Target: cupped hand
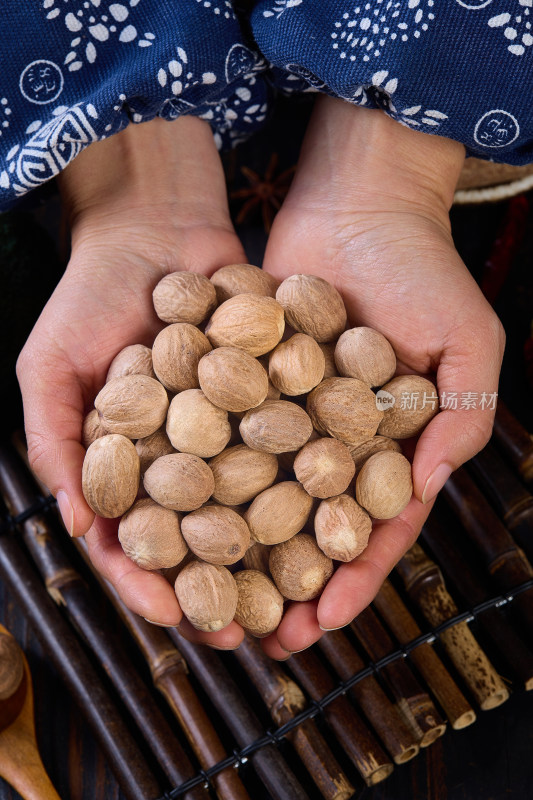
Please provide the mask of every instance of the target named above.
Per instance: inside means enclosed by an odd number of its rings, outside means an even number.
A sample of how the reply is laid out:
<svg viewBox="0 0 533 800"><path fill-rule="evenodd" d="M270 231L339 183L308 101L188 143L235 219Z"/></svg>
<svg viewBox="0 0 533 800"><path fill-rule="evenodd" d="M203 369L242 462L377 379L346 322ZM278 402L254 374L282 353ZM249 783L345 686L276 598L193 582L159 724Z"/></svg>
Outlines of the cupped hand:
<svg viewBox="0 0 533 800"><path fill-rule="evenodd" d="M187 117L172 123L159 120L127 128L124 132L88 148L61 175L62 198L71 223L72 251L68 267L37 322L18 360L17 371L22 393L30 463L39 478L57 498L65 525L73 537L85 534L92 563L114 585L128 608L158 624L177 625L183 618L174 591L161 575L139 569L123 552L117 537L117 521L95 518L81 491L81 472L85 449L80 444L83 419L104 382L111 360L127 344L142 343L150 346L163 324L156 318L151 299L153 288L163 275L176 270L191 270L209 274L222 265L246 260L229 218L223 172L209 127L203 121ZM242 638L242 629L234 623L216 634L201 634L182 622L186 637L224 647L236 647Z"/></svg>
<svg viewBox="0 0 533 800"><path fill-rule="evenodd" d="M318 601L293 604L285 614L278 631L263 641L263 648L276 659L309 646L326 630L345 626L372 601L388 573L417 538L434 499L451 472L479 451L489 439L494 417L493 405L504 348L503 328L454 248L448 214L464 155L461 144L407 129L378 111L355 107L337 99L319 98L305 138L294 182L272 228L263 267L280 279L296 273L316 274L338 287L347 307L350 325L365 325L378 329L390 340L398 356L398 372L412 372L436 378L437 393L444 407L419 437L413 459L414 496L405 510L394 520L375 522L369 544L363 555L337 569ZM461 408L461 400L468 393L477 400L476 407ZM447 402L454 406L454 392L458 408L445 408Z"/></svg>

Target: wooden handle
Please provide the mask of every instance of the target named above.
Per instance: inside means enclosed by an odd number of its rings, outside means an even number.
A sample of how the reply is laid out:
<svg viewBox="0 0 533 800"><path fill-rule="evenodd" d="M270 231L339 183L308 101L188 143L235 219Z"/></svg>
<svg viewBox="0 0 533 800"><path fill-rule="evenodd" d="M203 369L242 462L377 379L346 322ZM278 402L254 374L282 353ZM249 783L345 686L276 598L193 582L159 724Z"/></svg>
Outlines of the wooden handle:
<svg viewBox="0 0 533 800"><path fill-rule="evenodd" d="M24 672L24 668L22 652L16 641L11 634L6 631L0 633L0 701L10 698L16 691L20 685Z"/></svg>
<svg viewBox="0 0 533 800"><path fill-rule="evenodd" d="M13 723L0 732L0 776L13 786L25 800L61 800L46 773L39 754L35 737L33 706L33 694L29 669L25 658L22 653L23 675L19 690L26 692L20 713ZM0 626L1 633L6 636L7 632Z"/></svg>

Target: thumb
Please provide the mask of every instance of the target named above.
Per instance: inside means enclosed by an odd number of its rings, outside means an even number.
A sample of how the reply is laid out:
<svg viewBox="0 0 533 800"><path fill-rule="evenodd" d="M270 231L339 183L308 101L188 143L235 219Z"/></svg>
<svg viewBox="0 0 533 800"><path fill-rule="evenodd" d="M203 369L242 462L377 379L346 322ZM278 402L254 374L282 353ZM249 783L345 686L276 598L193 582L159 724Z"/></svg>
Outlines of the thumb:
<svg viewBox="0 0 533 800"><path fill-rule="evenodd" d="M437 373L437 386L441 411L431 421L422 434L417 444L413 464L414 494L425 504L436 496L452 472L482 449L490 439L493 423L497 398L498 380L504 348L504 335L502 326L494 314L487 324L466 335L459 330L454 332L454 341L443 354Z"/></svg>
<svg viewBox="0 0 533 800"><path fill-rule="evenodd" d="M19 356L17 364L17 375L22 393L29 462L40 481L45 484L57 500L65 526L73 537L85 534L93 522L95 515L86 502L82 492L81 477L85 450L80 441L83 420L84 402L80 381L68 365L34 350L29 341Z"/></svg>

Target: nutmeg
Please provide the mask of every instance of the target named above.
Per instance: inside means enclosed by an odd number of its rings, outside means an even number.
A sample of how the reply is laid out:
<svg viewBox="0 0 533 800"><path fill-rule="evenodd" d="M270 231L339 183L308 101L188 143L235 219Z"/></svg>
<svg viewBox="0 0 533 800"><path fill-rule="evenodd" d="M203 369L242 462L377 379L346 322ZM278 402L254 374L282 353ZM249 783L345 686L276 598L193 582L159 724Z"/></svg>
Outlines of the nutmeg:
<svg viewBox="0 0 533 800"><path fill-rule="evenodd" d="M231 297L241 294L253 294L274 297L279 283L273 276L258 267L247 264L233 264L219 268L210 278L215 288L218 302L223 303Z"/></svg>
<svg viewBox="0 0 533 800"><path fill-rule="evenodd" d="M84 459L82 471L82 487L84 496L88 504L95 513L102 517L109 518L119 517L129 509L135 500L139 486L140 470L139 457L133 443L127 437L117 434L109 434L95 440L88 448Z"/></svg>
<svg viewBox="0 0 533 800"><path fill-rule="evenodd" d="M232 509L224 506L214 504L205 506L186 515L182 521L182 533L191 551L199 558L209 563L227 565L235 563L243 556L250 544L250 531L244 519Z"/></svg>
<svg viewBox="0 0 533 800"><path fill-rule="evenodd" d="M166 391L159 381L144 375L134 374L115 378L105 384L97 396L94 405L100 416L102 425L110 432L123 435L133 439L142 438L155 432L164 422L168 407L168 399Z"/></svg>
<svg viewBox="0 0 533 800"><path fill-rule="evenodd" d="M176 453L159 457L146 471L144 477L144 486L151 498L164 507L183 512L195 510L208 500L214 490L214 480L212 472L206 463L197 456L185 453Z"/></svg>
<svg viewBox="0 0 533 800"><path fill-rule="evenodd" d="M258 494L245 513L244 517L249 527L252 539L263 544L276 544L287 540L302 530L311 512L313 505L313 500L297 481L281 481Z"/></svg>
<svg viewBox="0 0 533 800"><path fill-rule="evenodd" d="M143 374L155 378L152 362L152 352L150 348L140 344L133 344L125 347L117 354L111 363L106 378L106 383L114 378L134 374Z"/></svg>
<svg viewBox="0 0 533 800"><path fill-rule="evenodd" d="M8 631L0 632L0 701L6 700L15 694L23 680L25 670L23 652L15 639ZM9 716L9 709L7 709L7 716ZM5 718L3 721L5 725Z"/></svg>
<svg viewBox="0 0 533 800"><path fill-rule="evenodd" d="M174 323L161 330L154 341L152 349L152 358L155 373L163 385L172 392L179 392L187 389L199 387L198 374L198 363L203 356L212 349L206 336L197 328L187 323Z"/></svg>
<svg viewBox="0 0 533 800"><path fill-rule="evenodd" d="M290 539L274 546L271 551L269 562L271 575L278 589L284 597L291 600L302 601L312 600L321 594L333 572L333 562L321 551L313 537L304 533L300 533Z"/></svg>
<svg viewBox="0 0 533 800"><path fill-rule="evenodd" d="M213 493L213 499L218 503L229 506L242 504L248 502L274 482L278 469L278 461L276 455L251 449L246 444L239 444L224 450L208 462L214 476L215 486Z"/></svg>
<svg viewBox="0 0 533 800"><path fill-rule="evenodd" d="M435 387L429 380L417 375L402 375L394 378L382 387L382 391L387 392L393 397L394 401L387 405L383 418L378 427L378 434L399 439L409 438L420 432L439 411L439 403Z"/></svg>
<svg viewBox="0 0 533 800"><path fill-rule="evenodd" d="M198 363L198 374L200 386L207 398L215 405L227 411L236 412L242 412L259 405L265 400L268 390L268 375L259 361L240 348L220 346L208 353Z"/></svg>
<svg viewBox="0 0 533 800"><path fill-rule="evenodd" d="M267 353L276 346L283 336L285 325L283 309L273 298L251 294L240 294L229 299L220 305L212 316L206 327L206 334L213 347L221 347L225 346L241 348L254 357Z"/></svg>
<svg viewBox="0 0 533 800"><path fill-rule="evenodd" d="M345 493L323 500L318 507L315 515L314 524L317 543L321 550L330 558L344 562L351 561L363 552L367 545L372 528L371 519L364 509L350 496Z"/></svg>
<svg viewBox="0 0 533 800"><path fill-rule="evenodd" d="M286 395L293 396L305 394L318 385L323 378L325 366L325 358L317 342L312 337L298 332L284 342L280 342L270 354L269 361L269 377L274 386Z"/></svg>
<svg viewBox="0 0 533 800"><path fill-rule="evenodd" d="M287 323L298 332L308 334L318 342L329 342L335 340L344 330L347 318L345 307L341 296L335 287L323 279L313 275L296 274L289 277L281 283L276 293L276 300L284 308Z"/></svg>
<svg viewBox="0 0 533 800"><path fill-rule="evenodd" d="M400 453L389 451L383 451L373 455L365 462L356 479L356 500L373 517L377 519L390 519L398 515L407 505L411 499L413 488L411 473L411 463Z"/></svg>
<svg viewBox="0 0 533 800"><path fill-rule="evenodd" d="M108 432L103 424L97 409L93 409L85 416L82 427L82 444L87 449L92 442L108 433Z"/></svg>
<svg viewBox="0 0 533 800"><path fill-rule="evenodd" d="M397 452L401 452L401 445L396 441L388 437L379 435L376 435L360 444L355 446L348 445L357 472L369 457L375 453L387 450Z"/></svg>
<svg viewBox="0 0 533 800"><path fill-rule="evenodd" d="M276 454L298 450L305 444L312 434L313 426L309 415L297 404L289 401L279 400L268 400L257 407L246 412L240 424L240 432L243 440L250 448Z"/></svg>
<svg viewBox="0 0 533 800"><path fill-rule="evenodd" d="M295 458L293 467L297 480L301 483L308 494L318 498L328 498L345 492L354 477L355 471L355 466L348 447L340 441L332 438L321 438L304 445Z"/></svg>
<svg viewBox="0 0 533 800"><path fill-rule="evenodd" d="M154 289L152 297L155 311L158 317L166 323L187 323L198 326L213 311L217 304L215 288L209 279L203 275L192 272L181 271L168 274L160 280Z"/></svg>
<svg viewBox="0 0 533 800"><path fill-rule="evenodd" d="M162 427L149 436L137 439L135 446L140 459L140 465L141 475L142 477L150 465L161 456L171 454L176 452L169 439L164 428Z"/></svg>
<svg viewBox="0 0 533 800"><path fill-rule="evenodd" d="M193 561L181 570L175 582L175 592L182 611L186 617L196 629L208 632L217 631L227 626L233 619L237 607L238 597L237 585L232 575L227 568L223 566L210 564L200 561Z"/></svg>
<svg viewBox="0 0 533 800"><path fill-rule="evenodd" d="M166 429L169 439L176 450L206 458L214 456L223 450L231 437L231 429L227 412L211 403L201 389L189 389L175 395L170 404L168 412Z"/></svg>
<svg viewBox="0 0 533 800"><path fill-rule="evenodd" d="M336 365L334 356L336 344L335 342L328 342L324 343L318 343L325 359L325 369L323 378L335 377L339 377L339 373Z"/></svg>
<svg viewBox="0 0 533 800"><path fill-rule="evenodd" d="M383 412L377 408L375 395L367 385L356 378L326 378L308 395L306 408L316 430L324 435L328 434L350 445L357 445L374 435L383 417Z"/></svg>
<svg viewBox="0 0 533 800"><path fill-rule="evenodd" d="M335 350L335 361L340 375L359 379L371 387L381 386L392 378L396 369L396 357L391 344L379 331L368 327L356 327L343 332L337 342Z"/></svg>
<svg viewBox="0 0 533 800"><path fill-rule="evenodd" d="M180 524L180 518L177 512L161 506L148 497L137 501L122 518L119 524L118 537L125 554L135 563L143 569L152 570L174 567L181 562L187 552L187 545L181 533Z"/></svg>
<svg viewBox="0 0 533 800"><path fill-rule="evenodd" d="M271 549L270 545L264 545L251 540L250 546L242 558L243 567L247 570L257 570L268 576L269 574L269 557Z"/></svg>
<svg viewBox="0 0 533 800"><path fill-rule="evenodd" d="M254 636L262 638L276 630L282 618L284 599L270 578L261 572L256 570L245 569L234 574L234 578L237 585L238 593L237 607L234 618L247 632Z"/></svg>

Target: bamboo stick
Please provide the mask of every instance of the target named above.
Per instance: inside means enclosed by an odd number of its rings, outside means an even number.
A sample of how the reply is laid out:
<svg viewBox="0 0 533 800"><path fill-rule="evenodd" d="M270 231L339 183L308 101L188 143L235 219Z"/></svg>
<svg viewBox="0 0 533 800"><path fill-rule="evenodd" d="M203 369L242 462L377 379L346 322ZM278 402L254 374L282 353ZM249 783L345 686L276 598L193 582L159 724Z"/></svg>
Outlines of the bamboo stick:
<svg viewBox="0 0 533 800"><path fill-rule="evenodd" d="M265 732L255 714L244 698L234 681L230 676L217 653L205 646L192 644L179 635L175 629L168 629L168 634L200 683L242 749L264 736ZM257 774L274 800L310 800L277 748L272 744L266 744L248 756Z"/></svg>
<svg viewBox="0 0 533 800"><path fill-rule="evenodd" d="M415 757L419 751L419 746L414 736L404 721L398 709L388 699L375 678L367 676L354 685L349 691L371 724L396 764L402 764ZM365 668L365 664L348 640L342 631L330 631L320 639L319 646L341 679L346 680Z"/></svg>
<svg viewBox="0 0 533 800"><path fill-rule="evenodd" d="M488 502L464 468L459 468L447 482L443 490L443 496L461 522L471 541L475 544L496 584L503 591L511 590L521 583L530 580L533 576L533 570L523 551L518 548L509 533L500 521ZM533 588L519 594L513 602L513 612L517 613L527 631L529 639L533 639Z"/></svg>
<svg viewBox="0 0 533 800"><path fill-rule="evenodd" d="M522 480L533 490L533 440L531 436L509 410L503 401L499 400L497 405L494 426L494 438L499 448L518 471Z"/></svg>
<svg viewBox="0 0 533 800"><path fill-rule="evenodd" d="M487 600L489 596L489 592L479 579L472 568L465 545L463 529L457 531L457 522L446 507L442 505L438 508L439 516L433 513L422 530L422 540L428 544L448 579L470 608ZM488 608L478 618L478 624L486 640L501 657L511 675L520 681L525 690L533 690L533 652L520 637L510 618L499 608Z"/></svg>
<svg viewBox="0 0 533 800"><path fill-rule="evenodd" d="M307 707L307 701L299 686L286 674L280 665L265 655L257 641L246 636L239 648L235 651L234 655L259 693L276 725L280 726L286 723ZM308 719L300 724L287 736L325 800L347 800L353 796L355 791L316 726L314 720Z"/></svg>
<svg viewBox="0 0 533 800"><path fill-rule="evenodd" d="M0 536L0 575L40 641L51 661L85 716L97 740L102 748L123 791L130 800L156 800L161 794L161 787L153 774L126 724L119 714L116 706L103 686L100 678L71 629L42 585L40 578L14 537L4 532Z"/></svg>
<svg viewBox="0 0 533 800"><path fill-rule="evenodd" d="M446 726L429 695L421 685L403 660L397 660L383 667L381 673L397 702L397 707L415 736L420 747L427 747L445 733ZM374 662L392 653L397 648L372 609L368 607L359 614L351 623L351 627L359 643Z"/></svg>
<svg viewBox="0 0 533 800"><path fill-rule="evenodd" d="M149 666L155 687L162 693L180 725L201 766L204 770L225 759L228 755L217 733L190 682L186 662L163 630L149 623L131 611L123 604L114 588L96 572L90 561L84 539L76 539L75 543L133 637ZM215 774L211 780L220 800L249 800L249 796L237 772L234 767L228 767Z"/></svg>
<svg viewBox="0 0 533 800"><path fill-rule="evenodd" d="M508 699L509 693L503 682L474 637L466 622L460 622L441 633L440 640L459 673L483 710L487 710L497 707ZM435 563L430 560L419 545L415 543L395 568L403 581L409 595L421 610L431 626L437 626L455 616L459 611L447 590L440 570Z"/></svg>
<svg viewBox="0 0 533 800"><path fill-rule="evenodd" d="M497 512L506 527L524 550L531 561L533 557L533 496L510 468L493 445L489 444L468 463L469 469Z"/></svg>
<svg viewBox="0 0 533 800"><path fill-rule="evenodd" d="M452 727L457 730L466 727L477 719L474 711L429 643L425 643L410 651L409 657L428 685L432 693L444 711ZM398 641L403 645L418 638L422 633L416 622L389 580L386 578L373 603Z"/></svg>
<svg viewBox="0 0 533 800"><path fill-rule="evenodd" d="M40 513L31 516L20 525L24 540L52 598L58 604L64 605L71 621L88 645L105 667L107 674L125 706L172 784L178 784L195 775L195 769L149 692L146 686L98 613L88 587L71 564L60 547L45 514ZM11 514L15 517L35 505L40 495L23 463L11 448L0 447L0 490ZM208 797L203 787L196 787L187 795L192 800L200 800Z"/></svg>
<svg viewBox="0 0 533 800"><path fill-rule="evenodd" d="M345 696L339 696L323 708L324 717L336 736L338 741L368 786L373 786L387 778L393 770L393 765L373 735ZM305 651L293 654L286 664L305 690L313 700L319 701L335 688L335 682L318 657L313 647Z"/></svg>

